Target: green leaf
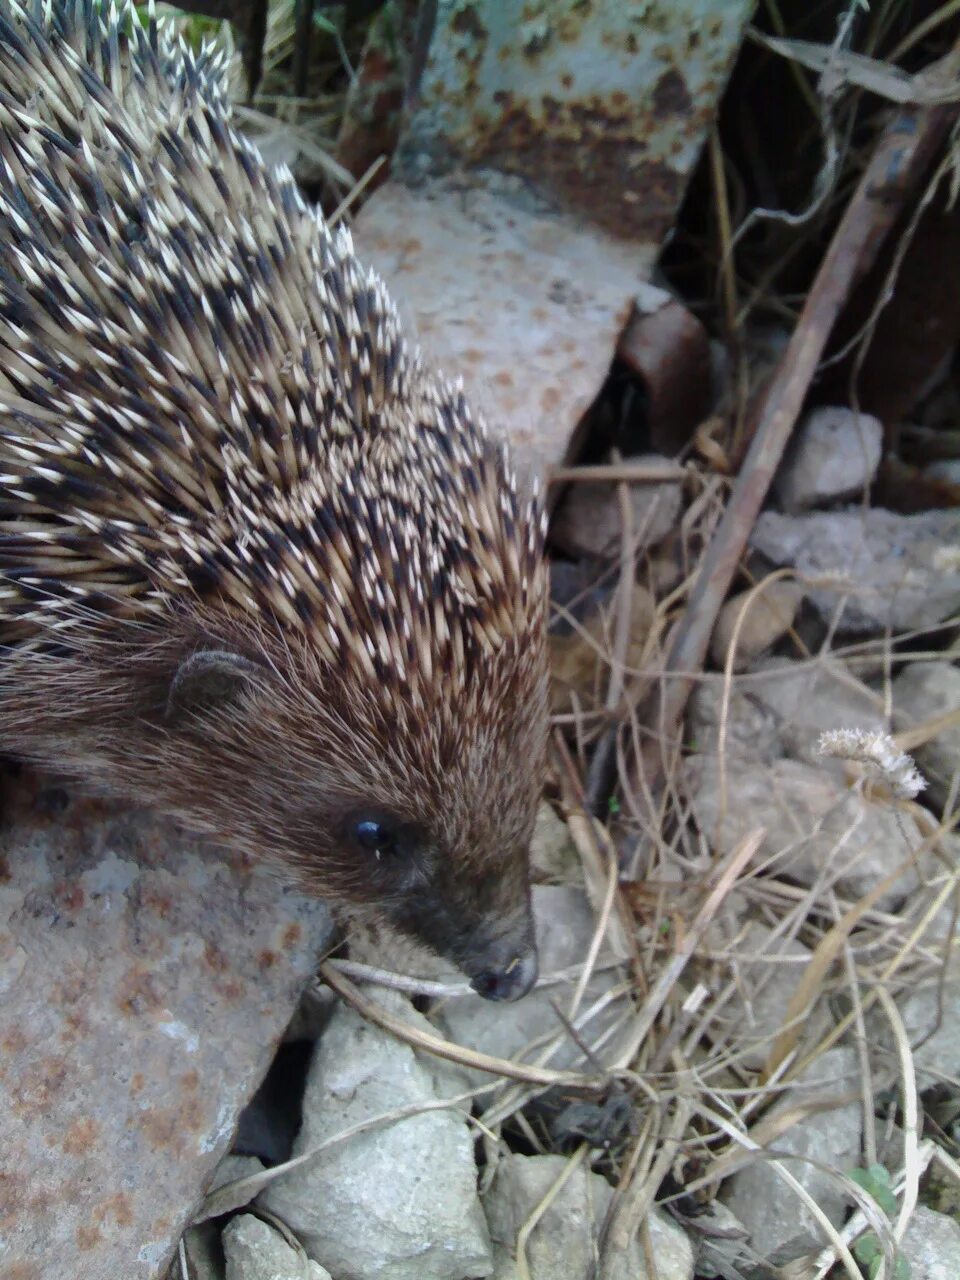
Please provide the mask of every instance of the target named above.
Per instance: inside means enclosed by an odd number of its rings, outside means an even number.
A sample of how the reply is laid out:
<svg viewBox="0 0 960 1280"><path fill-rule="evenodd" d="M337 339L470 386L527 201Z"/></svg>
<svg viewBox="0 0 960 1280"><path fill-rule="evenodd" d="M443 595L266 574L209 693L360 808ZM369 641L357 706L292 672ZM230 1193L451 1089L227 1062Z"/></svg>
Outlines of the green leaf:
<svg viewBox="0 0 960 1280"><path fill-rule="evenodd" d="M876 1235L871 1232L860 1237L853 1245L852 1251L857 1260L867 1267L877 1259L882 1258L882 1249Z"/></svg>

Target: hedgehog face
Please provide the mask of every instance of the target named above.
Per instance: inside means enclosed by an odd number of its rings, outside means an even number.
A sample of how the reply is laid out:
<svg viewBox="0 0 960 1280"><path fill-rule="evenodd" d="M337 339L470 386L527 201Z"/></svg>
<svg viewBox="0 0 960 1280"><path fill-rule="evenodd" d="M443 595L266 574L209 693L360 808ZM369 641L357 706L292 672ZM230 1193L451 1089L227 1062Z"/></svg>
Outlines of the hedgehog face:
<svg viewBox="0 0 960 1280"><path fill-rule="evenodd" d="M187 656L172 677L163 718L178 739L176 772L164 781L169 750L146 763L156 801L260 857L267 851L292 870L298 885L310 893L362 907L459 965L487 999L515 999L528 991L537 973L528 873L529 846L542 778L546 719L542 656L533 636L521 651L505 650L486 668L481 715L472 705L441 702L426 719L416 707L390 701L381 689L343 680L318 663L299 661L296 673L283 672L292 655L283 649L249 658L227 649L204 648Z"/></svg>

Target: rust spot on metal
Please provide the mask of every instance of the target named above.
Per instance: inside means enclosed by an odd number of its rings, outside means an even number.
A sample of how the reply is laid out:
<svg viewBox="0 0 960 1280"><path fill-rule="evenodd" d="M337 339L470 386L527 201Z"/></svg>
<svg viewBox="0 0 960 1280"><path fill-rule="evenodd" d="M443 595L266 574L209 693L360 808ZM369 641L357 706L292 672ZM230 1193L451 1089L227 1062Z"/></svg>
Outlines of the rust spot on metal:
<svg viewBox="0 0 960 1280"><path fill-rule="evenodd" d="M468 4L462 6L454 15L451 20L451 29L458 34L479 42L485 41L488 33L475 7Z"/></svg>
<svg viewBox="0 0 960 1280"><path fill-rule="evenodd" d="M563 402L563 396L557 387L548 387L544 389L542 397L542 408L545 413L553 413L557 411Z"/></svg>
<svg viewBox="0 0 960 1280"><path fill-rule="evenodd" d="M278 958L277 953L269 949L264 949L257 955L257 961L261 970L267 970L273 967L277 962Z"/></svg>
<svg viewBox="0 0 960 1280"><path fill-rule="evenodd" d="M109 1198L105 1203L105 1216L110 1216L118 1226L129 1226L133 1220L130 1197L124 1193L120 1192Z"/></svg>
<svg viewBox="0 0 960 1280"><path fill-rule="evenodd" d="M652 100L654 112L659 116L689 116L693 110L693 101L683 77L676 68L670 68L659 79L654 87Z"/></svg>
<svg viewBox="0 0 960 1280"><path fill-rule="evenodd" d="M72 1155L82 1155L96 1140L99 1134L99 1127L91 1117L84 1117L74 1122L66 1131L63 1138L62 1146L65 1153Z"/></svg>
<svg viewBox="0 0 960 1280"><path fill-rule="evenodd" d="M95 1226L84 1225L78 1227L76 1231L76 1239L78 1248L83 1252L88 1252L96 1247L100 1242L102 1238L102 1233L99 1227Z"/></svg>
<svg viewBox="0 0 960 1280"><path fill-rule="evenodd" d="M10 1059L23 1053L28 1044L27 1036L17 1027L10 1027L0 1041L0 1054L3 1058Z"/></svg>
<svg viewBox="0 0 960 1280"><path fill-rule="evenodd" d="M514 383L513 376L509 370L503 369L493 376L493 381L497 384L504 387L512 387Z"/></svg>
<svg viewBox="0 0 960 1280"><path fill-rule="evenodd" d="M223 950L212 941L207 941L204 948L204 959L207 965L215 972L223 972L230 968L230 963L229 958Z"/></svg>
<svg viewBox="0 0 960 1280"><path fill-rule="evenodd" d="M282 935L282 946L288 950L298 945L301 940L303 935L302 926L296 922L292 922L284 928Z"/></svg>
<svg viewBox="0 0 960 1280"><path fill-rule="evenodd" d="M154 1148L170 1148L177 1151L182 1143L183 1123L179 1108L154 1108L144 1113L140 1119L139 1126L142 1134L148 1144Z"/></svg>

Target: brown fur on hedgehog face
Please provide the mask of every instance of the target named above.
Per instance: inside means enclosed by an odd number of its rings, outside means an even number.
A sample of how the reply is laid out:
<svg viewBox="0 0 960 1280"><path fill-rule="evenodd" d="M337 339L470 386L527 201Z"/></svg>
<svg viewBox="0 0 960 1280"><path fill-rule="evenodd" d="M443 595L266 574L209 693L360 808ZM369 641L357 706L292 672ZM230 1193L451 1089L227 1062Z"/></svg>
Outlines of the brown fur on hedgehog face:
<svg viewBox="0 0 960 1280"><path fill-rule="evenodd" d="M502 651L476 674L487 717L477 718L465 700L459 725L448 704L435 706L425 722L415 708L391 706L374 684L345 683L309 650L285 644L235 619L227 627L219 610L191 610L180 635L143 633L138 647L105 645L76 659L62 653L54 665L37 657L16 664L18 716L5 715L5 740L25 755L56 760L102 787L159 806L260 860L265 855L306 891L376 911L397 927L453 961L479 983L521 959L533 957L533 933L529 906L528 851L544 753L543 665L533 636L524 652ZM364 841L363 825L372 821L391 831L390 847L381 850Z"/></svg>

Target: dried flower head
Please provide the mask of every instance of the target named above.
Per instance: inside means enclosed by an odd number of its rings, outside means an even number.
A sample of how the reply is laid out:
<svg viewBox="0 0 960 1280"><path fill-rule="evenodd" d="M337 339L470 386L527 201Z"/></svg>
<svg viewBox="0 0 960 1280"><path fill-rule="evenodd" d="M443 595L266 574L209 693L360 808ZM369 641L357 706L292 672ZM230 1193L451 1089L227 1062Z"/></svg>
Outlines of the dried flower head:
<svg viewBox="0 0 960 1280"><path fill-rule="evenodd" d="M895 797L902 799L914 799L927 785L912 757L900 751L891 737L878 731L859 729L843 729L824 732L818 742L818 754L828 757L855 761L862 764L885 780Z"/></svg>

